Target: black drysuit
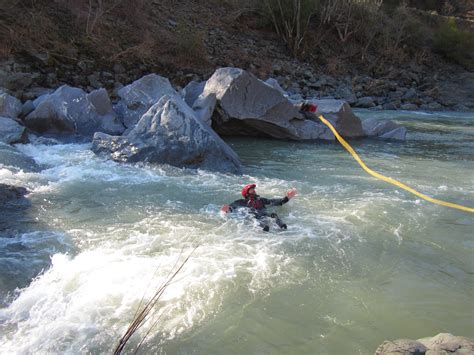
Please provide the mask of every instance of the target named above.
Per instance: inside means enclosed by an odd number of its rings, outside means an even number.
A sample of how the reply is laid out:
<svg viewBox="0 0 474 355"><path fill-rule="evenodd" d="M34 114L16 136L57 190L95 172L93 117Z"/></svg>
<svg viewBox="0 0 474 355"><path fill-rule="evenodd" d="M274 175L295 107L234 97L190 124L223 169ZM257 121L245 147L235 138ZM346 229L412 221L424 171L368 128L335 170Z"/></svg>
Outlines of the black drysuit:
<svg viewBox="0 0 474 355"><path fill-rule="evenodd" d="M258 195L254 195L249 197L245 199L240 199L235 201L229 205L231 212L239 208L248 208L250 211L257 219L265 231L269 231L269 227L265 220L267 216L268 217L274 218L277 225L281 228L285 229L288 227L280 219L276 213L268 213L265 207L268 206L280 206L288 202L289 198L287 197L275 199L269 199L263 198Z"/></svg>

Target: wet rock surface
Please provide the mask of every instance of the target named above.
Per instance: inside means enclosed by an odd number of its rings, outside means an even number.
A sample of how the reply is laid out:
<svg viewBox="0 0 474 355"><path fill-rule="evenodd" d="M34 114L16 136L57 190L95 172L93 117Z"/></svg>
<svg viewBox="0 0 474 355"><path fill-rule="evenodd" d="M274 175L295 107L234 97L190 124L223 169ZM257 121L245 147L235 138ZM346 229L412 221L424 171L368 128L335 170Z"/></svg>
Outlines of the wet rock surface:
<svg viewBox="0 0 474 355"><path fill-rule="evenodd" d="M104 154L115 160L125 162L143 162L159 164L165 163L179 167L200 168L225 172L240 173L240 163L238 157L228 145L207 125L195 116L194 112L190 109L182 99L175 95L170 97L165 95L143 115L135 127L125 135L121 137L115 137L100 133L95 133L92 150L98 154Z"/></svg>
<svg viewBox="0 0 474 355"><path fill-rule="evenodd" d="M375 355L396 355L400 354L409 355L430 355L453 354L474 354L474 339L461 336L457 336L447 333L441 333L433 337L429 337L416 340L404 339L400 339L392 341L385 341L375 350Z"/></svg>

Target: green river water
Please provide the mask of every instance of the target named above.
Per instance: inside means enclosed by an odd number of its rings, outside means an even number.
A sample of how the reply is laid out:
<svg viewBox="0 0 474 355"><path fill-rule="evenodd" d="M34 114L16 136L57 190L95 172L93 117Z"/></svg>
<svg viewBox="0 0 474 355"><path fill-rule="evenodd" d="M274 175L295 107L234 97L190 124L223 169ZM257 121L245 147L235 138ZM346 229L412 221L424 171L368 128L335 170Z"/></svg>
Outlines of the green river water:
<svg viewBox="0 0 474 355"><path fill-rule="evenodd" d="M444 332L473 337L474 331L474 223L472 214L434 205L367 175L338 143L301 143L269 140L226 138L245 166L243 176L179 169L166 166L122 165L94 156L88 144L48 144L41 140L16 147L43 167L42 172L25 172L0 165L0 181L28 187L31 206L16 227L0 233L0 353L110 353L129 324L142 297L148 298L166 277L177 260L199 245L185 267L162 296L149 321L133 336L125 352L131 353L152 324L157 323L140 349L141 353L185 354L372 354L385 339L428 337ZM446 113L380 112L358 111L360 117L390 118L408 127L407 142L350 141L370 168L399 180L432 197L474 207L474 113ZM256 183L260 196L281 198L291 186L298 189L295 199L275 210L288 225L287 232L273 228L266 234L244 215L220 216L220 206L239 198L240 190L246 183Z"/></svg>

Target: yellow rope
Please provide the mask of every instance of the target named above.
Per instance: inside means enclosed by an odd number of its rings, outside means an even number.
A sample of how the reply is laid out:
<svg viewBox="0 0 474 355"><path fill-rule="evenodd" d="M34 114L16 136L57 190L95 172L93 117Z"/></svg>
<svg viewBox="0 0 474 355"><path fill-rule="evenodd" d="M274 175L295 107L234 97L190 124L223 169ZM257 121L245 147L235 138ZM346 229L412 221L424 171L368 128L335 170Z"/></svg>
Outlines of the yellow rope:
<svg viewBox="0 0 474 355"><path fill-rule="evenodd" d="M473 213L474 213L474 208L472 208L448 202L433 198L423 194L404 184L392 178L385 176L374 171L367 167L365 163L361 159L351 146L341 137L331 123L325 119L322 115L318 115L319 119L332 131L336 138L339 142L353 157L364 170L369 174L381 180L399 187L423 199L436 204Z"/></svg>

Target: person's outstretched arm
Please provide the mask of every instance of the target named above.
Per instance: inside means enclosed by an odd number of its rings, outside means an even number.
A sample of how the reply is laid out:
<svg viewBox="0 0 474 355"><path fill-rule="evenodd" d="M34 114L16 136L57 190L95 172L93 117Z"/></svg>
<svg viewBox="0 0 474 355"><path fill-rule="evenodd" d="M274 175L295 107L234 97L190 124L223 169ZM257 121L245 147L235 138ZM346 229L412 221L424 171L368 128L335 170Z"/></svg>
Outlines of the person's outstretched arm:
<svg viewBox="0 0 474 355"><path fill-rule="evenodd" d="M226 213L235 211L238 207L246 207L245 200L241 199L235 201L229 205L225 205L221 208L221 212L225 212Z"/></svg>
<svg viewBox="0 0 474 355"><path fill-rule="evenodd" d="M292 198L296 195L296 189L294 188L287 192L286 196L282 198L272 199L267 199L263 198L261 199L264 204L267 205L276 206L280 206L286 203Z"/></svg>

